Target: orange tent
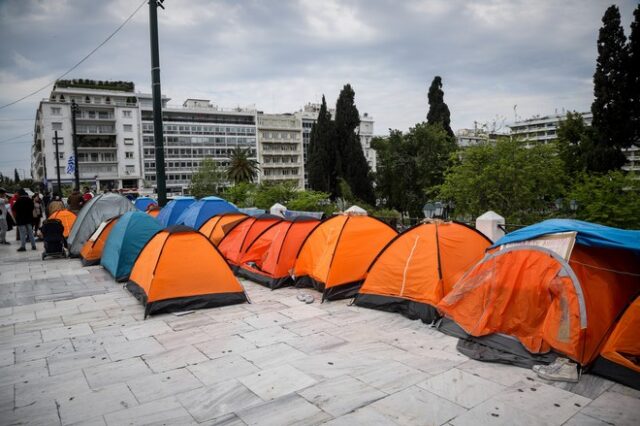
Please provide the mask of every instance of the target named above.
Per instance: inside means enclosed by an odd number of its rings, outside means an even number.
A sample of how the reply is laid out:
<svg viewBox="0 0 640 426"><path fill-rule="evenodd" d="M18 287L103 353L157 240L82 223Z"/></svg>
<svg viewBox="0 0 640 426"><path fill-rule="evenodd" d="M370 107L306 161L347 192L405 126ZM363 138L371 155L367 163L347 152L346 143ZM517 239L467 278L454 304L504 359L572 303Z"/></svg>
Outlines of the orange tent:
<svg viewBox="0 0 640 426"><path fill-rule="evenodd" d="M475 229L460 223L435 221L414 226L394 238L378 255L369 268L367 276L355 300L356 305L393 312L398 312L412 319L420 319L428 324L439 318L435 305L446 295L461 276L484 256L485 250L491 245L491 241Z"/></svg>
<svg viewBox="0 0 640 426"><path fill-rule="evenodd" d="M146 211L147 214L155 218L155 216L156 218L162 209L156 205L152 203Z"/></svg>
<svg viewBox="0 0 640 426"><path fill-rule="evenodd" d="M158 313L215 307L247 302L247 298L242 287L215 246L203 235L189 227L177 225L162 230L149 240L137 258L126 286L129 291L145 305L145 316Z"/></svg>
<svg viewBox="0 0 640 426"><path fill-rule="evenodd" d="M76 214L75 214L69 210L66 209L62 210L58 210L52 213L49 217L49 219L57 219L61 221L63 225L64 229L63 237L67 238L75 222L76 218Z"/></svg>
<svg viewBox="0 0 640 426"><path fill-rule="evenodd" d="M258 216L248 216L238 221L234 222L231 226L223 227L225 234L218 244L218 248L234 271L240 264L243 256L246 250L257 237L266 229L272 225L283 220L282 217L267 214L263 214Z"/></svg>
<svg viewBox="0 0 640 426"><path fill-rule="evenodd" d="M212 241L214 245L218 245L221 239L224 237L225 233L233 227L235 223L247 217L247 214L236 212L227 212L229 213L224 213L214 216L208 220L200 227L199 231Z"/></svg>
<svg viewBox="0 0 640 426"><path fill-rule="evenodd" d="M240 268L236 271L238 275L245 277L274 289L293 283L289 273L294 265L297 253L307 236L320 222L314 218L300 216L291 219L287 219L273 224L262 232L248 247L242 258Z"/></svg>
<svg viewBox="0 0 640 426"><path fill-rule="evenodd" d="M101 224L98 228L91 236L83 246L80 252L80 256L83 266L92 266L100 263L104 246L113 226L118 221L119 216L107 220L101 223Z"/></svg>
<svg viewBox="0 0 640 426"><path fill-rule="evenodd" d="M595 362L593 366L592 372L616 381L633 388L640 390L640 297L639 295L627 308L615 327L604 346L599 357Z"/></svg>
<svg viewBox="0 0 640 426"><path fill-rule="evenodd" d="M373 217L343 214L334 216L318 225L309 235L303 244L295 262L294 272L296 287L313 287L323 293L323 299L331 300L352 297L356 294L366 275L367 269L373 260L387 243L391 241L397 234L395 230L385 223Z"/></svg>
<svg viewBox="0 0 640 426"><path fill-rule="evenodd" d="M616 319L640 288L640 264L634 251L576 244L566 260L554 251L544 247L524 243L513 246L503 246L493 251L466 273L436 307L471 336L486 336L497 333L512 336L530 353L543 354L552 350L565 355L582 365L587 365L598 355L601 342L606 338Z"/></svg>

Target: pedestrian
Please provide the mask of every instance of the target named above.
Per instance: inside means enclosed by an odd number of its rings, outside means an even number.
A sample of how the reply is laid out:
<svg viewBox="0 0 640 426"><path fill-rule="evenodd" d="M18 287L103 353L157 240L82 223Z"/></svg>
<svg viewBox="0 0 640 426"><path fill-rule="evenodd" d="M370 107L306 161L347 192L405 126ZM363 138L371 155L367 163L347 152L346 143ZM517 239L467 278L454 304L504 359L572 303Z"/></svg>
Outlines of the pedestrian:
<svg viewBox="0 0 640 426"><path fill-rule="evenodd" d="M32 200L23 189L18 190L19 197L14 204L15 219L20 235L20 247L17 251L22 252L26 251L25 245L28 239L31 244L32 250L36 250L36 245L33 233L32 224L33 218L34 204Z"/></svg>
<svg viewBox="0 0 640 426"><path fill-rule="evenodd" d="M85 205L92 199L94 195L91 193L90 188L85 186L84 189L84 194L82 195L83 201L83 205Z"/></svg>
<svg viewBox="0 0 640 426"><path fill-rule="evenodd" d="M0 245L9 245L10 243L6 240L6 236L8 229L8 222L7 218L9 213L8 212L7 206L6 191L2 188L0 188Z"/></svg>
<svg viewBox="0 0 640 426"><path fill-rule="evenodd" d="M37 236L39 231L42 217L43 213L43 204L40 198L39 194L35 193L32 199L34 203L33 218L33 223L32 221L33 229L33 233Z"/></svg>
<svg viewBox="0 0 640 426"><path fill-rule="evenodd" d="M48 206L47 211L48 216L52 215L54 212L65 209L65 206L59 194L55 194L52 201L50 202Z"/></svg>
<svg viewBox="0 0 640 426"><path fill-rule="evenodd" d="M15 223L16 212L15 211L14 206L19 197L19 191L15 191L12 196L9 200L9 204L10 208L9 212L13 218ZM20 241L19 231L16 225L16 241Z"/></svg>
<svg viewBox="0 0 640 426"><path fill-rule="evenodd" d="M74 188L72 194L68 197L67 202L69 210L76 214L77 215L83 204L83 198L78 189L79 188Z"/></svg>
<svg viewBox="0 0 640 426"><path fill-rule="evenodd" d="M52 200L51 193L48 191L46 191L42 199L43 203L43 209L46 217L48 217L48 209L49 205Z"/></svg>

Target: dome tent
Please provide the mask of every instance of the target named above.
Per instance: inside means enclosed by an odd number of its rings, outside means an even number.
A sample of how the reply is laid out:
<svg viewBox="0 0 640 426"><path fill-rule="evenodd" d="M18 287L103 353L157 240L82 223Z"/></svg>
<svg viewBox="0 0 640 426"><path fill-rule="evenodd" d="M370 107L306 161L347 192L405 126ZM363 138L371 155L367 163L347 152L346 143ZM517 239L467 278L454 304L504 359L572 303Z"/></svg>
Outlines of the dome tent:
<svg viewBox="0 0 640 426"><path fill-rule="evenodd" d="M236 207L222 198L211 196L209 197L205 197L190 205L185 209L177 219L176 224L188 226L197 230L209 219L214 216L223 213L234 212L238 211Z"/></svg>
<svg viewBox="0 0 640 426"><path fill-rule="evenodd" d="M202 309L247 302L248 300L243 288L216 247L202 234L188 227L181 225L174 225L155 234L144 247L136 260L126 287L145 307L145 315L193 309Z"/></svg>
<svg viewBox="0 0 640 426"><path fill-rule="evenodd" d="M249 216L233 224L232 228L228 230L218 245L218 248L234 271L241 263L242 257L249 246L263 231L275 223L282 221L284 218L268 214L256 216Z"/></svg>
<svg viewBox="0 0 640 426"><path fill-rule="evenodd" d="M134 206L139 210L145 212L152 206L157 205L157 201L150 197L141 196L143 197L138 197L134 202Z"/></svg>
<svg viewBox="0 0 640 426"><path fill-rule="evenodd" d="M195 198L188 196L181 196L175 198L164 206L159 213L156 218L161 224L164 227L174 225L184 210L186 210L189 206L195 202Z"/></svg>
<svg viewBox="0 0 640 426"><path fill-rule="evenodd" d="M607 338L620 314L640 290L640 232L623 230L573 220L555 219L526 227L507 235L495 243L489 253L463 276L437 305L438 310L462 331L458 335L464 340L465 354L478 360L491 351L491 359L509 362L513 355L532 354L531 358L548 353L561 354L584 366L590 364L599 355L600 345ZM507 343L503 341L498 344L499 336L510 336Z"/></svg>
<svg viewBox="0 0 640 426"><path fill-rule="evenodd" d="M477 230L461 223L434 221L417 225L396 236L378 255L369 267L367 276L356 298L354 303L359 306L400 313L411 319L420 319L424 322L431 323L439 317L435 307L465 272L483 258L485 250L493 243Z"/></svg>
<svg viewBox="0 0 640 426"><path fill-rule="evenodd" d="M56 219L61 221L63 225L64 229L63 235L65 238L69 237L71 231L75 222L77 219L76 214L66 209L58 210L53 213L49 216L49 219Z"/></svg>
<svg viewBox="0 0 640 426"><path fill-rule="evenodd" d="M87 202L78 213L76 220L68 238L69 251L71 256L78 256L84 244L100 225L101 223L110 218L121 215L127 212L136 210L133 204L125 197L116 193L106 193L97 195Z"/></svg>
<svg viewBox="0 0 640 426"><path fill-rule="evenodd" d="M323 299L331 300L352 297L356 294L366 276L367 268L382 249L387 244L397 235L396 231L387 224L377 219L368 216L341 214L333 217L319 224L307 237L301 247L296 260L294 270L295 282L297 287L313 287L323 293Z"/></svg>
<svg viewBox="0 0 640 426"><path fill-rule="evenodd" d="M246 214L239 212L233 212L229 213L222 213L211 218L207 221L199 228L199 232L206 236L213 244L217 246L226 233L234 227L235 223L240 221L248 217Z"/></svg>
<svg viewBox="0 0 640 426"><path fill-rule="evenodd" d="M294 283L289 274L294 265L296 256L302 244L308 235L320 222L316 219L302 216L301 216L275 223L261 233L248 247L242 258L240 268L235 272L240 276L245 277L273 289Z"/></svg>
<svg viewBox="0 0 640 426"><path fill-rule="evenodd" d="M148 215L138 211L125 213L117 222L111 231L105 244L101 260L101 265L110 272L113 277L118 281L124 281L128 279L130 273L136 258L144 246L162 227L155 219Z"/></svg>
<svg viewBox="0 0 640 426"><path fill-rule="evenodd" d="M83 266L90 266L99 264L101 259L105 244L111 231L116 223L119 217L115 217L103 222L87 241L84 245L80 253L80 256Z"/></svg>

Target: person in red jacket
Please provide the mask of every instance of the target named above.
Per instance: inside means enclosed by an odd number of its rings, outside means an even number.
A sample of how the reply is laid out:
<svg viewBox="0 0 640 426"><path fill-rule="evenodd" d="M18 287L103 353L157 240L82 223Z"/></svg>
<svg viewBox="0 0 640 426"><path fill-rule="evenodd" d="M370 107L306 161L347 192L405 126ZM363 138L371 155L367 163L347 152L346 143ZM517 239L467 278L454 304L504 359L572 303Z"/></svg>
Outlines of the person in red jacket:
<svg viewBox="0 0 640 426"><path fill-rule="evenodd" d="M84 187L84 192L82 196L83 200L83 206L87 204L87 202L93 198L93 194L90 191L89 187Z"/></svg>

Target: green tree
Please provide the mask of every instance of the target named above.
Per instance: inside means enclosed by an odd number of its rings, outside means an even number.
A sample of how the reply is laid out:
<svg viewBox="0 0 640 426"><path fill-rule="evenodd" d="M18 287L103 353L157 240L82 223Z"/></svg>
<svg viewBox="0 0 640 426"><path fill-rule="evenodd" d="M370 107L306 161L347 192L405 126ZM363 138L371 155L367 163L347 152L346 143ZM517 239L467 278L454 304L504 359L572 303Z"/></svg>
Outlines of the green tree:
<svg viewBox="0 0 640 426"><path fill-rule="evenodd" d="M14 168L14 183L17 184L21 181L19 174L16 168Z"/></svg>
<svg viewBox="0 0 640 426"><path fill-rule="evenodd" d="M335 211L335 207L331 202L329 193L318 191L298 191L293 198L288 201L286 205L289 210L304 211L321 211L328 215Z"/></svg>
<svg viewBox="0 0 640 426"><path fill-rule="evenodd" d="M259 172L258 161L249 158L249 151L236 146L232 152L230 158L229 156L230 163L227 169L227 175L228 179L236 183L243 182L253 182L256 178Z"/></svg>
<svg viewBox="0 0 640 426"><path fill-rule="evenodd" d="M213 159L209 158L205 158L201 163L197 172L192 175L192 177L189 188L191 195L200 198L206 196L215 195L219 194L222 187L225 181L225 173L221 170Z"/></svg>
<svg viewBox="0 0 640 426"><path fill-rule="evenodd" d="M343 178L347 182L355 197L370 204L375 204L375 197L368 164L365 158L361 144L359 134L355 132L360 124L359 113L355 105L355 93L350 84L346 84L341 91L336 104L335 123L335 138L338 148L337 164L338 176Z"/></svg>
<svg viewBox="0 0 640 426"><path fill-rule="evenodd" d="M428 91L428 98L429 110L427 116L427 124L440 124L450 137L454 137L454 134L450 126L450 112L448 107L444 100L444 93L442 89L442 80L440 76L435 76Z"/></svg>
<svg viewBox="0 0 640 426"><path fill-rule="evenodd" d="M224 198L231 202L239 207L253 207L256 189L256 185L252 183L244 182L240 182L230 187L225 189Z"/></svg>
<svg viewBox="0 0 640 426"><path fill-rule="evenodd" d="M566 172L568 176L573 176L586 170L584 148L592 143L593 138L591 129L584 125L584 121L580 113L576 112L568 112L565 119L560 122L557 133L557 142L559 154L564 163Z"/></svg>
<svg viewBox="0 0 640 426"><path fill-rule="evenodd" d="M640 140L640 4L634 11L634 20L631 25L631 31L628 44L628 61L627 65L628 83L629 109L628 116L631 120L630 127L631 134L637 146Z"/></svg>
<svg viewBox="0 0 640 426"><path fill-rule="evenodd" d="M267 210L276 203L286 205L291 199L295 198L297 191L297 184L290 182L283 183L262 183L257 187L254 198L255 206L261 209Z"/></svg>
<svg viewBox="0 0 640 426"><path fill-rule="evenodd" d="M447 171L444 182L439 191L439 197L444 200L451 200L455 202L457 215L476 217L489 210L493 210L504 216L509 223L524 224L534 223L551 213L554 201L564 193L564 167L555 145L537 145L528 149L521 142L504 138L493 144L486 144L470 147L459 153L461 158Z"/></svg>
<svg viewBox="0 0 640 426"><path fill-rule="evenodd" d="M593 115L594 140L586 153L587 167L596 172L602 172L618 169L625 163L625 158L620 149L630 146L633 140L630 133L629 106L629 97L627 91L628 76L626 70L627 58L626 39L621 23L618 6L612 5L606 11L602 19L603 25L600 30L597 44L598 54L596 69L593 79L594 83L594 100L591 108Z"/></svg>
<svg viewBox="0 0 640 426"><path fill-rule="evenodd" d="M310 144L308 150L307 170L309 187L314 190L327 192L331 194L334 198L337 193L336 187L337 171L336 159L337 155L337 148L334 138L334 128L330 113L327 108L325 97L323 94L322 102L317 121L314 124L310 136Z"/></svg>
<svg viewBox="0 0 640 426"><path fill-rule="evenodd" d="M640 229L640 181L635 174L625 174L619 171L612 171L605 175L591 175L583 174L575 183L568 196L571 199L577 201L578 208L576 212L576 217L583 220L621 228Z"/></svg>

